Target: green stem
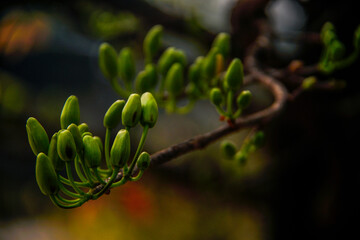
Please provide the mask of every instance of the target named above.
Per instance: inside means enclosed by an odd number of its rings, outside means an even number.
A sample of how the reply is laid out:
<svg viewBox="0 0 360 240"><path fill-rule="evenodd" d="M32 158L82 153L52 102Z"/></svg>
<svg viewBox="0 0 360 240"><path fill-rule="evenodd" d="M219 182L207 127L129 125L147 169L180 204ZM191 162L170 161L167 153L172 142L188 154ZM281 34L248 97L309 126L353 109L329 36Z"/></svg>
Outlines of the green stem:
<svg viewBox="0 0 360 240"><path fill-rule="evenodd" d="M59 185L60 190L65 194L70 197L77 198L81 197L81 195L76 193L72 192L69 190L60 182Z"/></svg>
<svg viewBox="0 0 360 240"><path fill-rule="evenodd" d="M94 168L92 169L97 179L101 184L105 185L106 183L105 182L101 177L99 173L97 168Z"/></svg>
<svg viewBox="0 0 360 240"><path fill-rule="evenodd" d="M118 94L122 97L124 98L128 98L130 94L129 92L122 88L120 84L118 83L117 78L112 78L110 82L112 87L115 91Z"/></svg>
<svg viewBox="0 0 360 240"><path fill-rule="evenodd" d="M94 199L94 200L98 198L108 190L111 186L117 175L118 174L119 168L117 167L118 168L114 168L113 172L109 180L99 192L94 195L93 195L92 199Z"/></svg>
<svg viewBox="0 0 360 240"><path fill-rule="evenodd" d="M137 150L134 156L131 164L128 171L127 172L125 176L126 177L132 176L131 175L133 170L136 164L138 157L140 154L144 145L147 135L149 127L148 125L145 125L143 129L142 135L139 143L138 146Z"/></svg>
<svg viewBox="0 0 360 240"><path fill-rule="evenodd" d="M230 118L232 117L232 105L233 95L233 91L231 90L229 90L227 94L227 113Z"/></svg>
<svg viewBox="0 0 360 240"><path fill-rule="evenodd" d="M138 174L136 174L138 175L134 177L130 177L130 180L133 181L138 181L143 175L144 171L142 170L140 170Z"/></svg>
<svg viewBox="0 0 360 240"><path fill-rule="evenodd" d="M61 202L61 201L58 196L52 195L49 196L52 202L56 205L62 208L69 209L78 207L82 205L85 201L80 201L76 203L72 204L68 204L68 205Z"/></svg>
<svg viewBox="0 0 360 240"><path fill-rule="evenodd" d="M58 175L59 177L60 182L67 185L71 186L71 182L67 179L64 177L60 175ZM91 186L87 181L86 183L82 182L74 181L75 184L80 187L91 187Z"/></svg>
<svg viewBox="0 0 360 240"><path fill-rule="evenodd" d="M88 183L88 181L83 174L81 168L79 161L79 156L76 156L74 163L76 172L82 182L87 183Z"/></svg>
<svg viewBox="0 0 360 240"><path fill-rule="evenodd" d="M105 154L105 158L107 166L110 171L112 170L112 167L110 161L110 143L111 133L111 129L107 128L106 127L105 143L104 150Z"/></svg>
<svg viewBox="0 0 360 240"><path fill-rule="evenodd" d="M86 194L75 184L72 174L71 170L71 166L69 162L67 161L65 162L66 170L67 175L72 187L73 187L75 191L81 195L82 195Z"/></svg>

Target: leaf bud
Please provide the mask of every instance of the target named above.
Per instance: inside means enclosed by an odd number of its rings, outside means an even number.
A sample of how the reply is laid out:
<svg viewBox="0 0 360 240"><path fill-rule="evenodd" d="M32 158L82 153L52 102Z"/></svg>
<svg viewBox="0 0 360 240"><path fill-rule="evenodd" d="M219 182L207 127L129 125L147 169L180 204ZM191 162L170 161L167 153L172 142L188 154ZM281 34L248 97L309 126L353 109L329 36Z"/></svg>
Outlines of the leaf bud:
<svg viewBox="0 0 360 240"><path fill-rule="evenodd" d="M146 57L148 62L151 62L152 60L155 56L159 49L161 45L161 40L163 32L163 27L160 25L155 25L150 29L144 39L143 46L144 53Z"/></svg>
<svg viewBox="0 0 360 240"><path fill-rule="evenodd" d="M69 125L73 123L77 125L79 125L80 121L80 110L78 100L76 96L72 95L66 100L66 101L63 107L60 117L60 124L62 129L66 129Z"/></svg>
<svg viewBox="0 0 360 240"><path fill-rule="evenodd" d="M27 120L26 127L26 129L30 146L33 152L36 156L41 152L47 153L48 151L49 145L49 141L48 136L45 130L42 126L35 118L31 117Z"/></svg>
<svg viewBox="0 0 360 240"><path fill-rule="evenodd" d="M140 96L137 94L131 94L128 99L123 109L122 114L122 122L123 126L130 128L136 126L140 119L141 115L141 103Z"/></svg>
<svg viewBox="0 0 360 240"><path fill-rule="evenodd" d="M167 91L168 91L170 95L177 96L182 93L183 89L183 68L181 64L179 63L174 63L169 70L166 76L165 83L165 87Z"/></svg>
<svg viewBox="0 0 360 240"><path fill-rule="evenodd" d="M221 147L221 151L223 156L227 159L233 159L234 155L235 157L236 152L236 148L233 142L226 140L222 142Z"/></svg>
<svg viewBox="0 0 360 240"><path fill-rule="evenodd" d="M320 37L325 45L326 45L330 44L332 40L336 39L335 27L334 26L331 22L326 22L323 26L320 32Z"/></svg>
<svg viewBox="0 0 360 240"><path fill-rule="evenodd" d="M57 150L57 139L58 133L56 133L52 136L49 147L48 156L52 163L55 170L56 171L62 171L65 167L65 163L59 157Z"/></svg>
<svg viewBox="0 0 360 240"><path fill-rule="evenodd" d="M76 145L73 137L70 131L68 130L62 130L58 135L57 150L60 158L64 161L73 161L76 156Z"/></svg>
<svg viewBox="0 0 360 240"><path fill-rule="evenodd" d="M224 100L223 94L222 93L220 89L218 88L212 88L210 92L210 99L212 103L216 106L220 106L220 104L222 104Z"/></svg>
<svg viewBox="0 0 360 240"><path fill-rule="evenodd" d="M41 191L44 195L51 195L55 194L59 191L59 187L56 173L50 159L43 153L39 153L37 157L36 164L35 173L36 171L36 180Z"/></svg>
<svg viewBox="0 0 360 240"><path fill-rule="evenodd" d="M118 132L116 136L110 152L110 161L113 167L120 167L120 168L124 166L128 160L130 155L130 136L128 131L124 129L123 129Z"/></svg>
<svg viewBox="0 0 360 240"><path fill-rule="evenodd" d="M219 33L216 37L213 42L212 47L216 47L218 48L220 53L222 54L224 58L228 58L230 54L230 38L229 34L225 33Z"/></svg>
<svg viewBox="0 0 360 240"><path fill-rule="evenodd" d="M141 106L142 108L141 113L141 117L140 122L142 126L146 126L146 125L150 128L154 127L154 126L156 123L158 116L158 108L156 100L150 92L145 92L147 93L142 94L141 99Z"/></svg>
<svg viewBox="0 0 360 240"><path fill-rule="evenodd" d="M95 168L99 166L100 166L101 158L101 151L97 141L92 137L88 135L87 135L83 137L84 153L84 158L86 165L90 168Z"/></svg>
<svg viewBox="0 0 360 240"><path fill-rule="evenodd" d="M249 90L245 90L241 92L238 96L236 101L237 103L238 108L243 109L244 109L249 106L249 105L251 101L252 95L250 91Z"/></svg>
<svg viewBox="0 0 360 240"><path fill-rule="evenodd" d="M85 132L81 135L83 139L85 137L83 136L90 135L88 136L92 136L94 135L90 132Z"/></svg>
<svg viewBox="0 0 360 240"><path fill-rule="evenodd" d="M105 114L103 122L104 127L106 128L113 129L121 122L122 112L123 109L125 105L125 101L123 100L117 100L111 105Z"/></svg>
<svg viewBox="0 0 360 240"><path fill-rule="evenodd" d="M137 162L137 166L141 172L142 171L143 171L147 169L150 165L151 160L150 155L146 152L142 152L138 158Z"/></svg>
<svg viewBox="0 0 360 240"><path fill-rule="evenodd" d="M241 61L237 58L235 58L231 63L226 72L224 79L228 88L232 90L237 90L242 86L243 82L243 74L244 76L243 70L243 66Z"/></svg>
<svg viewBox="0 0 360 240"><path fill-rule="evenodd" d="M102 43L99 48L99 66L103 74L107 79L111 80L118 76L118 64L117 60L118 58L116 50L110 44L106 43Z"/></svg>
<svg viewBox="0 0 360 240"><path fill-rule="evenodd" d="M124 48L119 52L118 63L119 75L121 79L125 82L130 83L132 82L135 76L136 70L135 65L135 61L133 55L133 54L130 48Z"/></svg>

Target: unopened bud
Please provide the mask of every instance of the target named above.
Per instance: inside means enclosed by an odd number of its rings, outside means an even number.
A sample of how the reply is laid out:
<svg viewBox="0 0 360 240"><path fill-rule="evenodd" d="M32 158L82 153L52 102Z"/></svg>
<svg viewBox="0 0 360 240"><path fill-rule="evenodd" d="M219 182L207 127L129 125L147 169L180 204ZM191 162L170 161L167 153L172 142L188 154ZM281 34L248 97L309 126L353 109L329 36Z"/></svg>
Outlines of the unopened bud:
<svg viewBox="0 0 360 240"><path fill-rule="evenodd" d="M70 131L68 130L62 130L58 135L57 150L60 158L64 161L73 161L76 156L76 145L73 137Z"/></svg>
<svg viewBox="0 0 360 240"><path fill-rule="evenodd" d="M26 130L28 135L28 140L31 148L33 152L36 156L41 152L46 153L48 152L49 145L49 141L48 136L45 130L42 126L35 118L31 117L27 120L26 126Z"/></svg>
<svg viewBox="0 0 360 240"><path fill-rule="evenodd" d="M102 43L99 48L99 66L103 74L106 78L110 80L113 79L118 76L118 64L117 60L118 58L116 50L109 44L107 43Z"/></svg>
<svg viewBox="0 0 360 240"><path fill-rule="evenodd" d="M128 99L123 109L122 114L122 124L126 127L130 128L136 126L140 119L141 115L141 103L140 96L137 94L131 94Z"/></svg>
<svg viewBox="0 0 360 240"><path fill-rule="evenodd" d="M305 78L302 83L302 87L304 90L308 90L312 88L316 83L317 82L317 78L314 76L310 76L306 78Z"/></svg>
<svg viewBox="0 0 360 240"><path fill-rule="evenodd" d="M52 163L54 167L55 171L60 171L64 169L65 165L64 161L62 161L59 157L57 150L57 137L58 133L56 133L52 136L49 147L48 156Z"/></svg>
<svg viewBox="0 0 360 240"><path fill-rule="evenodd" d="M89 130L88 125L85 123L83 123L78 126L81 136L84 132L88 132Z"/></svg>
<svg viewBox="0 0 360 240"><path fill-rule="evenodd" d="M98 144L96 140L92 137L88 135L87 135L83 137L84 153L84 158L85 162L89 168L95 168L99 166L100 166L101 158L101 152Z"/></svg>
<svg viewBox="0 0 360 240"><path fill-rule="evenodd" d="M105 114L103 122L104 127L106 128L113 129L121 122L122 112L123 109L125 105L125 101L123 100L117 100L111 105Z"/></svg>
<svg viewBox="0 0 360 240"><path fill-rule="evenodd" d="M152 128L156 123L158 116L158 108L157 103L155 99L151 93L147 92L141 95L141 106L142 108L141 113L141 117L140 122L142 126L149 126L149 128Z"/></svg>
<svg viewBox="0 0 360 240"><path fill-rule="evenodd" d="M59 191L59 187L56 173L50 159L43 153L39 153L37 157L36 164L36 180L41 191L44 195L51 195L55 194Z"/></svg>
<svg viewBox="0 0 360 240"><path fill-rule="evenodd" d="M161 45L161 40L163 31L163 27L160 25L155 25L150 29L144 39L143 45L144 53L148 60L149 61L151 61L155 56L159 49Z"/></svg>
<svg viewBox="0 0 360 240"><path fill-rule="evenodd" d="M222 142L221 147L221 151L223 155L226 159L233 159L234 155L235 157L236 152L236 148L233 142L231 142L226 140Z"/></svg>
<svg viewBox="0 0 360 240"><path fill-rule="evenodd" d="M237 98L237 105L240 109L244 109L249 106L249 105L251 102L252 95L250 91L249 90L245 90L241 92Z"/></svg>
<svg viewBox="0 0 360 240"><path fill-rule="evenodd" d="M223 95L220 89L218 88L213 88L210 93L210 99L212 103L216 106L218 106L223 103L224 99Z"/></svg>
<svg viewBox="0 0 360 240"><path fill-rule="evenodd" d="M113 167L123 167L128 160L130 155L130 136L128 131L124 129L121 129L117 134L111 149L110 156L110 161Z"/></svg>
<svg viewBox="0 0 360 240"><path fill-rule="evenodd" d="M79 125L80 121L80 110L78 100L76 96L72 95L73 96L68 97L63 107L60 117L60 121L61 127L62 129L66 129L69 125L73 123L77 125Z"/></svg>
<svg viewBox="0 0 360 240"><path fill-rule="evenodd" d="M120 78L124 80L124 82L131 83L133 80L135 76L136 71L135 66L135 61L132 52L130 48L124 48L120 51L118 61L118 66Z"/></svg>
<svg viewBox="0 0 360 240"><path fill-rule="evenodd" d="M165 86L167 90L169 93L170 94L174 96L177 96L182 93L183 89L183 68L181 64L180 63L176 63L172 65L166 76L165 82Z"/></svg>
<svg viewBox="0 0 360 240"><path fill-rule="evenodd" d="M223 56L224 58L228 58L230 54L230 38L229 34L225 33L219 33L216 37L214 41L213 42L212 47L217 47L219 51Z"/></svg>
<svg viewBox="0 0 360 240"><path fill-rule="evenodd" d="M149 167L151 159L149 154L146 152L142 152L138 158L137 162L137 166L139 169L139 170L143 171L147 169Z"/></svg>
<svg viewBox="0 0 360 240"><path fill-rule="evenodd" d="M243 74L244 76L243 70L243 66L240 60L241 59L235 58L231 63L227 70L226 74L225 75L224 80L226 83L228 88L232 90L237 90L242 86L243 82Z"/></svg>

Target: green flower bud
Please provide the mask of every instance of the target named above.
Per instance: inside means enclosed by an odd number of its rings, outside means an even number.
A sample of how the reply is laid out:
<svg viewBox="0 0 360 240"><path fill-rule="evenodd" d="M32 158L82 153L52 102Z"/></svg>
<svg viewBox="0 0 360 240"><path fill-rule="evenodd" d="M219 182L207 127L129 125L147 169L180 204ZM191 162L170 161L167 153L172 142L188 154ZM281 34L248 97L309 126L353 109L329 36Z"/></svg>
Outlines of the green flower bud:
<svg viewBox="0 0 360 240"><path fill-rule="evenodd" d="M166 76L165 83L165 87L169 93L170 94L174 96L177 96L181 94L183 90L184 86L183 79L183 68L181 64L179 63L174 63L169 70Z"/></svg>
<svg viewBox="0 0 360 240"><path fill-rule="evenodd" d="M248 157L247 154L241 151L238 151L235 155L234 157L236 162L237 161L239 164L244 165L246 162Z"/></svg>
<svg viewBox="0 0 360 240"><path fill-rule="evenodd" d="M151 89L151 84L149 75L147 71L145 70L139 72L136 78L135 87L137 92L141 93L152 90Z"/></svg>
<svg viewBox="0 0 360 240"><path fill-rule="evenodd" d="M73 96L68 97L63 107L60 117L60 121L61 127L62 129L66 129L69 125L73 123L77 125L79 125L80 121L80 110L78 100L76 96L72 95Z"/></svg>
<svg viewBox="0 0 360 240"><path fill-rule="evenodd" d="M166 76L168 71L175 61L176 59L176 51L174 47L170 47L166 49L160 57L158 62L158 66L159 72L162 76Z"/></svg>
<svg viewBox="0 0 360 240"><path fill-rule="evenodd" d="M317 78L314 76L310 76L306 78L305 78L302 83L302 87L304 90L308 90L312 88L316 83L317 82Z"/></svg>
<svg viewBox="0 0 360 240"><path fill-rule="evenodd" d="M130 155L130 136L128 131L124 129L121 129L117 134L111 149L110 154L110 161L113 167L120 167L120 168L124 166L128 160Z"/></svg>
<svg viewBox="0 0 360 240"><path fill-rule="evenodd" d="M59 191L59 187L56 173L50 159L43 153L39 153L37 157L36 164L36 180L41 191L44 195L51 195L55 194Z"/></svg>
<svg viewBox="0 0 360 240"><path fill-rule="evenodd" d="M202 57L198 57L194 63L189 67L188 74L188 78L189 82L199 83L201 76L201 64L204 58Z"/></svg>
<svg viewBox="0 0 360 240"><path fill-rule="evenodd" d="M216 37L214 41L213 42L212 47L215 47L219 49L219 51L223 56L225 58L229 57L230 53L230 38L229 34L225 33L219 33Z"/></svg>
<svg viewBox="0 0 360 240"><path fill-rule="evenodd" d="M175 61L179 63L184 67L187 65L187 61L186 56L184 51L180 50L175 50Z"/></svg>
<svg viewBox="0 0 360 240"><path fill-rule="evenodd" d="M147 73L149 84L149 89L154 89L156 87L158 79L156 68L154 64L148 64L145 66L145 70Z"/></svg>
<svg viewBox="0 0 360 240"><path fill-rule="evenodd" d="M153 128L156 123L158 116L158 108L157 103L155 99L151 93L147 92L141 95L141 106L142 108L141 113L141 117L140 122L142 126L149 126L149 128Z"/></svg>
<svg viewBox="0 0 360 240"><path fill-rule="evenodd" d="M256 149L262 147L265 143L265 135L263 131L258 131L253 137L253 145L254 145Z"/></svg>
<svg viewBox="0 0 360 240"><path fill-rule="evenodd" d="M97 136L94 136L93 138L97 143L99 147L101 153L102 151L103 153L104 147L103 149L103 144L101 138Z"/></svg>
<svg viewBox="0 0 360 240"><path fill-rule="evenodd" d="M122 112L123 109L125 105L125 101L123 100L117 100L111 105L105 114L103 122L104 127L106 128L113 129L121 122Z"/></svg>
<svg viewBox="0 0 360 240"><path fill-rule="evenodd" d="M89 130L88 125L85 123L83 123L78 126L81 136L84 132L88 132Z"/></svg>
<svg viewBox="0 0 360 240"><path fill-rule="evenodd" d="M45 130L42 126L35 118L31 117L27 120L26 126L26 130L28 135L28 140L31 148L33 152L36 156L41 152L47 153L48 151L49 145L49 141L48 136Z"/></svg>
<svg viewBox="0 0 360 240"><path fill-rule="evenodd" d="M226 159L233 159L234 155L235 157L236 152L236 148L233 142L231 142L226 140L222 142L221 147L221 151L223 155Z"/></svg>
<svg viewBox="0 0 360 240"><path fill-rule="evenodd" d="M76 147L74 139L70 131L68 130L62 130L58 135L57 150L60 158L64 161L73 161L76 156Z"/></svg>
<svg viewBox="0 0 360 240"><path fill-rule="evenodd" d="M55 133L52 137L50 142L48 156L52 163L55 170L56 171L62 171L65 167L65 163L59 157L57 150L57 139L58 133Z"/></svg>
<svg viewBox="0 0 360 240"><path fill-rule="evenodd" d="M150 29L144 39L143 45L144 53L146 57L148 62L152 61L159 49L161 45L161 40L163 31L163 27L160 25L155 25Z"/></svg>
<svg viewBox="0 0 360 240"><path fill-rule="evenodd" d="M140 96L137 94L131 94L128 99L123 109L122 114L122 122L123 126L130 128L136 126L140 119L141 115L141 103Z"/></svg>
<svg viewBox="0 0 360 240"><path fill-rule="evenodd" d="M84 153L84 158L86 165L90 168L95 168L99 166L100 166L101 158L101 153L97 140L96 140L92 137L88 135L87 135L83 137Z"/></svg>
<svg viewBox="0 0 360 240"><path fill-rule="evenodd" d="M251 101L252 95L250 91L249 90L245 90L241 92L238 96L236 102L237 102L237 106L241 109L244 109L249 106L249 105Z"/></svg>
<svg viewBox="0 0 360 240"><path fill-rule="evenodd" d="M91 136L92 138L93 134L90 132L85 132L80 136L83 138L87 135Z"/></svg>
<svg viewBox="0 0 360 240"><path fill-rule="evenodd" d="M142 152L138 158L137 162L137 166L140 171L144 171L145 170L149 167L151 159L149 154L146 152Z"/></svg>
<svg viewBox="0 0 360 240"><path fill-rule="evenodd" d="M71 132L72 136L73 136L77 151L81 154L83 150L83 143L81 134L78 127L74 124L70 124L67 129L68 130Z"/></svg>
<svg viewBox="0 0 360 240"><path fill-rule="evenodd" d="M216 106L218 106L223 103L224 99L223 95L220 89L218 88L212 88L210 92L210 99L212 103Z"/></svg>
<svg viewBox="0 0 360 240"><path fill-rule="evenodd" d="M324 44L327 45L334 39L336 38L335 29L334 25L330 22L326 22L323 26L320 33L320 36Z"/></svg>
<svg viewBox="0 0 360 240"><path fill-rule="evenodd" d="M206 57L203 61L202 65L202 72L205 77L210 79L211 78L215 75L216 69L216 56L219 52L218 48L217 47L213 47L209 52Z"/></svg>
<svg viewBox="0 0 360 240"><path fill-rule="evenodd" d="M113 79L118 76L118 65L117 58L118 58L116 50L109 44L107 43L102 43L99 48L99 66L103 74L106 78L110 80Z"/></svg>
<svg viewBox="0 0 360 240"><path fill-rule="evenodd" d="M243 66L241 61L237 58L235 58L231 63L227 70L226 74L225 75L224 80L226 83L228 88L232 90L237 90L242 86L243 82L243 74L244 76L243 70Z"/></svg>
<svg viewBox="0 0 360 240"><path fill-rule="evenodd" d="M120 51L118 61L118 66L120 78L124 80L124 82L131 83L133 80L135 76L136 70L135 65L135 61L132 52L130 48L124 48Z"/></svg>

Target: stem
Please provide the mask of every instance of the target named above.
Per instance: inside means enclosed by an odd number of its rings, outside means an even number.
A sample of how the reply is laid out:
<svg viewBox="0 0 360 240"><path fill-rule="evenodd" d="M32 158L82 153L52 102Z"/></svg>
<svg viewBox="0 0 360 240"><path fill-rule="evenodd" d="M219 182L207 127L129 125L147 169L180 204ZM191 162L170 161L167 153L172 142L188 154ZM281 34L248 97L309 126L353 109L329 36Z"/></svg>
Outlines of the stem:
<svg viewBox="0 0 360 240"><path fill-rule="evenodd" d="M130 180L133 181L138 181L143 175L144 171L142 170L140 170L138 174L136 174L138 175L134 177L130 177Z"/></svg>
<svg viewBox="0 0 360 240"><path fill-rule="evenodd" d="M134 156L131 164L128 171L127 172L125 176L126 177L132 176L131 175L137 161L138 157L140 154L142 150L143 146L145 142L149 127L148 125L145 125L143 129L142 135L136 152Z"/></svg>
<svg viewBox="0 0 360 240"><path fill-rule="evenodd" d="M117 78L114 78L110 80L111 85L112 87L115 91L117 93L122 97L124 98L128 98L130 94L127 90L123 89L119 84L117 80Z"/></svg>
<svg viewBox="0 0 360 240"><path fill-rule="evenodd" d="M116 168L114 168L113 172L109 180L108 181L100 191L94 195L93 194L93 199L97 199L98 198L107 191L112 184L116 177L118 173L119 169L118 167Z"/></svg>
<svg viewBox="0 0 360 240"><path fill-rule="evenodd" d="M106 127L105 143L104 150L105 154L105 158L107 166L109 170L112 170L112 167L110 161L110 143L111 133L111 129L107 128Z"/></svg>
<svg viewBox="0 0 360 240"><path fill-rule="evenodd" d="M64 203L63 204L59 198L60 197L55 195L51 195L49 196L52 202L56 205L62 208L69 209L78 207L82 205L85 201L80 201L76 203L72 204L66 205Z"/></svg>
<svg viewBox="0 0 360 240"><path fill-rule="evenodd" d="M99 174L98 170L96 167L92 169L97 179L101 184L105 185L106 183L101 177Z"/></svg>
<svg viewBox="0 0 360 240"><path fill-rule="evenodd" d="M77 198L81 197L81 195L76 193L72 192L69 190L60 182L59 185L60 190L65 194L70 197Z"/></svg>
<svg viewBox="0 0 360 240"><path fill-rule="evenodd" d="M60 182L69 186L71 186L71 182L66 178L60 175L58 175L59 177ZM82 182L74 181L75 184L80 187L92 187L87 181L86 183Z"/></svg>
<svg viewBox="0 0 360 240"><path fill-rule="evenodd" d="M85 194L74 182L73 176L72 175L70 163L67 160L65 163L67 175L72 187L73 187L75 191L81 195L84 195Z"/></svg>
<svg viewBox="0 0 360 240"><path fill-rule="evenodd" d="M233 119L232 114L232 105L233 95L233 91L231 90L229 90L227 94L227 113L229 117Z"/></svg>
<svg viewBox="0 0 360 240"><path fill-rule="evenodd" d="M74 163L76 172L82 182L87 183L88 183L88 181L83 174L81 168L79 161L79 156L76 156Z"/></svg>

